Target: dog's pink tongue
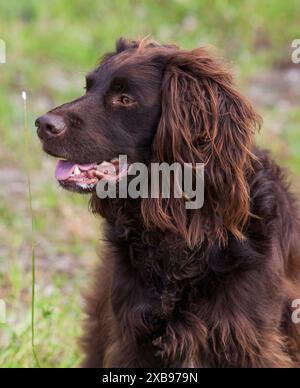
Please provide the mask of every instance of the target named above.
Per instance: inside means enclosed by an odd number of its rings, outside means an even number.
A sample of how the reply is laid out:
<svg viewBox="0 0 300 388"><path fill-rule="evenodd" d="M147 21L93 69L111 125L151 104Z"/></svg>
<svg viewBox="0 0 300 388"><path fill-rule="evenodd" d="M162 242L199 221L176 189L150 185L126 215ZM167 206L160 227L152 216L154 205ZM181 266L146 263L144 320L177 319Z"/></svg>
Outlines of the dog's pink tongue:
<svg viewBox="0 0 300 388"><path fill-rule="evenodd" d="M78 164L68 161L64 161L60 160L57 165L55 175L57 180L62 181L67 180L72 174L77 165L80 169L82 171L88 171L92 169L97 167L97 165L95 164L84 164L82 165Z"/></svg>

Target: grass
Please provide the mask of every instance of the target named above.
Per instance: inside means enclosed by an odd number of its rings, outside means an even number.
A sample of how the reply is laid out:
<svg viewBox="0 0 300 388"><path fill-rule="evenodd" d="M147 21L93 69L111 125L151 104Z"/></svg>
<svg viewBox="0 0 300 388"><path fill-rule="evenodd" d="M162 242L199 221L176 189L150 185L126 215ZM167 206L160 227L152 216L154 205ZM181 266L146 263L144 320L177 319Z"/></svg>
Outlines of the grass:
<svg viewBox="0 0 300 388"><path fill-rule="evenodd" d="M77 343L81 331L82 313L81 290L88 285L88 272L98 260L96 251L102 251L98 245L97 221L87 211L87 199L58 190L53 176L54 162L43 154L35 134L34 119L49 109L83 93L84 74L94 66L103 53L113 49L115 39L120 36L142 37L150 34L154 39L165 42L174 42L186 48L192 48L207 43L218 46L236 70L240 85L248 92L255 75L279 66L283 68L290 64L290 43L300 35L299 25L300 5L299 0L266 0L262 1L216 0L212 3L202 0L142 1L56 0L49 2L42 0L12 0L0 3L0 38L7 42L7 64L0 66L0 178L2 183L0 193L0 298L7 302L8 323L0 327L0 367L36 367L31 347L31 298L32 294L31 271L31 215L28 208L23 135L23 109L20 94L23 89L28 91L29 146L36 247L36 351L42 367L75 367L80 363L81 355ZM290 168L297 183L300 176L299 104L291 102L284 108L255 101L265 120L264 130L258 138L260 144L272 149L280 163ZM264 89L272 87L271 81Z"/></svg>
<svg viewBox="0 0 300 388"><path fill-rule="evenodd" d="M62 299L61 290L67 280L62 276L51 278L47 288L37 287L37 293L38 297L37 301L36 310L38 313L36 319L36 351L42 367L74 367L80 360L80 354L76 341L80 334L80 305L78 302L78 294L74 293L73 289L79 289L82 280L78 279L72 279L72 288L63 291L65 296ZM7 326L1 328L2 332L2 348L0 354L0 366L9 368L32 367L37 364L32 354L31 339L30 288L31 286L29 278L23 276L24 272L17 267L13 267L10 272L9 282L14 291L7 301L9 305L9 321ZM38 282L41 283L41 277Z"/></svg>
<svg viewBox="0 0 300 388"><path fill-rule="evenodd" d="M31 290L31 341L32 353L37 367L41 367L37 354L35 344L35 309L36 305L35 301L36 285L36 269L35 232L35 217L33 207L32 187L30 173L30 158L29 139L28 122L27 99L27 95L25 91L22 91L22 96L24 108L24 141L25 145L24 154L26 159L25 163L26 167L27 182L28 192L28 201L31 220L31 274L32 276L31 281L32 285Z"/></svg>

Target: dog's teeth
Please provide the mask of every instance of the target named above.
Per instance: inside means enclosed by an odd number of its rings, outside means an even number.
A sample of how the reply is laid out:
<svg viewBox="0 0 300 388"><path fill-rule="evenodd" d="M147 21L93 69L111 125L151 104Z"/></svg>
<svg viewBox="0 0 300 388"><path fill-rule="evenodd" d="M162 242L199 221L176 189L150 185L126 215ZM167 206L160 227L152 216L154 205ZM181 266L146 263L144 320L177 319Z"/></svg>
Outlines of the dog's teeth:
<svg viewBox="0 0 300 388"><path fill-rule="evenodd" d="M79 167L77 165L74 170L74 175L80 175L81 173L81 171Z"/></svg>
<svg viewBox="0 0 300 388"><path fill-rule="evenodd" d="M108 167L112 166L110 165L112 164L106 161L103 162L99 165L97 166L103 168Z"/></svg>

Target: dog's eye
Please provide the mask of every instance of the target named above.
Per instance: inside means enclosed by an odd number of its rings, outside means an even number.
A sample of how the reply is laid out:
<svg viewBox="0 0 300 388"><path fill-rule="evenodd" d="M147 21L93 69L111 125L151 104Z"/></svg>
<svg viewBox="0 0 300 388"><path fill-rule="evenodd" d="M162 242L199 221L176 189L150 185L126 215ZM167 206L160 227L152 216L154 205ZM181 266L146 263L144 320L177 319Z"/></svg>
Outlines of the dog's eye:
<svg viewBox="0 0 300 388"><path fill-rule="evenodd" d="M130 105L134 103L134 100L128 96L126 95L122 95L121 94L120 99L121 104L126 105Z"/></svg>
<svg viewBox="0 0 300 388"><path fill-rule="evenodd" d="M129 107L135 104L136 102L136 100L130 96L126 94L119 94L121 95L116 95L112 97L112 101L111 99L113 105L120 106Z"/></svg>

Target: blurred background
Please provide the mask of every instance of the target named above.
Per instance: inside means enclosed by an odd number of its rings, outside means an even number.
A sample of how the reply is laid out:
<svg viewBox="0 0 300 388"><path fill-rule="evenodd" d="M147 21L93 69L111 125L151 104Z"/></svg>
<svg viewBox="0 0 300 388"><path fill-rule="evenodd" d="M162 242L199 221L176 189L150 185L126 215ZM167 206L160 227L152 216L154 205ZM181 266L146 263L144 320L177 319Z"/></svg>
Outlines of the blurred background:
<svg viewBox="0 0 300 388"><path fill-rule="evenodd" d="M217 0L213 1L195 0L108 0L0 0L0 38L7 43L7 63L0 66L0 296L7 304L7 324L0 325L0 367L35 367L31 351L30 313L31 305L31 276L30 215L28 210L26 177L24 167L24 142L21 91L27 90L30 127L30 160L37 234L36 254L37 258L37 352L43 367L76 367L80 361L80 353L77 342L81 330L82 312L82 292L87 288L93 267L98 262L97 253L101 252L101 222L87 212L88 199L65 192L58 188L54 178L55 162L43 154L35 134L34 119L51 108L83 94L84 74L93 68L103 53L113 50L116 38L123 36L134 38L150 35L156 40L166 43L176 43L188 49L207 44L216 46L233 67L239 87L253 102L264 118L264 127L256 141L272 151L279 163L289 169L294 191L300 194L300 65L292 64L292 41L300 37L300 0Z"/></svg>

